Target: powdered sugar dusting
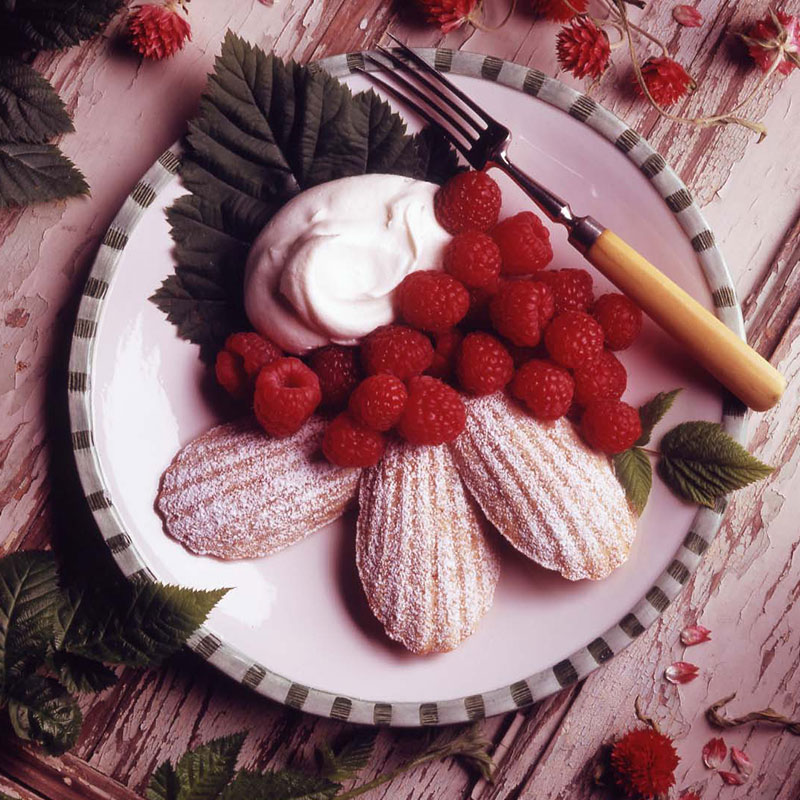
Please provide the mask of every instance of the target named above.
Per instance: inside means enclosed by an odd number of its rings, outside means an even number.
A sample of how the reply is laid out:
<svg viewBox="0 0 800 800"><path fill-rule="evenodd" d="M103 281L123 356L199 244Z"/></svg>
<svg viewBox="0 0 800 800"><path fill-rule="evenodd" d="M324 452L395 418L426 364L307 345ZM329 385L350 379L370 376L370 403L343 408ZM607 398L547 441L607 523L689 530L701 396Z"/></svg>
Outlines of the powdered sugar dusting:
<svg viewBox="0 0 800 800"><path fill-rule="evenodd" d="M285 439L270 438L251 417L219 426L197 438L181 450L163 476L157 503L168 533L195 553L229 559L266 556L282 550L340 516L356 493L360 470L339 468L326 461L320 451L325 422L313 416L299 432Z"/></svg>
<svg viewBox="0 0 800 800"><path fill-rule="evenodd" d="M488 518L518 550L541 565L558 571L570 580L604 578L626 559L636 532L636 522L607 458L587 448L567 419L545 424L533 419L501 393L486 397L467 400L468 418L465 430L451 446L460 475Z"/></svg>
<svg viewBox="0 0 800 800"><path fill-rule="evenodd" d="M491 605L499 574L499 559L486 531L486 522L460 482L451 454L445 446L420 447L392 441L379 465L364 472L359 495L360 508L357 537L357 565L370 607L389 635L417 654L450 651L471 634Z"/></svg>

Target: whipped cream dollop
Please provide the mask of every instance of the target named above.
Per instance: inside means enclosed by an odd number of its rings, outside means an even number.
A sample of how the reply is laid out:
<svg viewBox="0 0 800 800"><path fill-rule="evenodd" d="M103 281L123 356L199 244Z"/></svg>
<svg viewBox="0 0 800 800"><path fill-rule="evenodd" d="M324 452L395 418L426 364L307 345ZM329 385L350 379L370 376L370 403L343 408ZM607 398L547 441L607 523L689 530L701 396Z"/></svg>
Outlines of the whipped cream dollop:
<svg viewBox="0 0 800 800"><path fill-rule="evenodd" d="M247 316L256 330L290 353L299 354L330 343L352 345L377 327L391 322L395 317L392 294L401 281L413 271L440 268L444 249L451 238L434 217L435 184L395 175L373 174L340 179L316 186L295 197L276 214L256 240L248 257L244 286L244 299Z"/></svg>

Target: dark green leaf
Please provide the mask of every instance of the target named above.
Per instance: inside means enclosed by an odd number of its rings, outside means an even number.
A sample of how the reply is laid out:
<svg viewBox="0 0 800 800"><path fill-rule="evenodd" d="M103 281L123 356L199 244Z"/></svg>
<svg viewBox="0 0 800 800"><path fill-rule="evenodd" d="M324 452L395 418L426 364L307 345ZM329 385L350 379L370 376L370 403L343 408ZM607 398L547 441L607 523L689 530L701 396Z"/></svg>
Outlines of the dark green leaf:
<svg viewBox="0 0 800 800"><path fill-rule="evenodd" d="M142 667L157 665L181 648L188 638L205 620L211 610L228 590L205 591L148 583L133 584L119 597L105 597L86 589L69 589L59 607L56 628L56 644L58 649L87 658L108 663Z"/></svg>
<svg viewBox="0 0 800 800"><path fill-rule="evenodd" d="M44 747L50 754L60 754L74 746L80 733L82 718L81 712L76 701L58 681L38 675L30 675L25 680L15 684L8 705L8 713L15 733L23 740L36 742Z"/></svg>
<svg viewBox="0 0 800 800"><path fill-rule="evenodd" d="M0 58L0 141L23 143L43 143L56 136L75 130L63 103L48 81L28 65L10 58Z"/></svg>
<svg viewBox="0 0 800 800"><path fill-rule="evenodd" d="M51 657L52 667L65 687L72 693L95 693L103 691L116 683L118 678L115 672L103 664L91 659L57 650Z"/></svg>
<svg viewBox="0 0 800 800"><path fill-rule="evenodd" d="M353 736L338 752L334 752L328 744L324 743L319 750L323 765L323 773L326 778L335 783L343 783L356 777L362 769L366 767L372 756L377 735L377 731L364 731Z"/></svg>
<svg viewBox="0 0 800 800"><path fill-rule="evenodd" d="M190 123L181 175L192 196L178 200L169 215L176 246L177 269L150 299L176 324L180 335L200 345L203 358L213 355L230 332L248 326L242 308L242 284L246 256L254 239L274 214L292 197L304 189L330 180L372 172L390 172L420 178L442 179L457 168L454 152L440 139L407 135L404 121L372 91L353 96L347 87L323 71L284 62L229 32L203 96L198 117Z"/></svg>
<svg viewBox="0 0 800 800"><path fill-rule="evenodd" d="M287 770L276 772L269 772L262 774L246 771L240 771L234 780L220 795L220 800L332 800L342 787L323 778L318 778Z"/></svg>
<svg viewBox="0 0 800 800"><path fill-rule="evenodd" d="M458 157L456 152L442 133L432 127L426 127L414 137L423 164L421 176L433 183L442 184L458 172L467 168L459 165Z"/></svg>
<svg viewBox="0 0 800 800"><path fill-rule="evenodd" d="M658 467L660 476L674 492L683 499L712 508L716 499L768 476L773 470L748 453L742 446L726 433L718 423L697 421L680 424L663 437L660 447L662 457Z"/></svg>
<svg viewBox="0 0 800 800"><path fill-rule="evenodd" d="M71 161L62 154L57 146L45 144L16 144L0 142L0 208L16 205L22 206L37 202L49 201L88 193L89 189L84 177Z"/></svg>
<svg viewBox="0 0 800 800"><path fill-rule="evenodd" d="M155 771L151 776L146 793L147 800L179 800L183 788L176 772L172 765L168 762L163 762Z"/></svg>
<svg viewBox="0 0 800 800"><path fill-rule="evenodd" d="M0 559L0 696L9 691L12 685L44 662L53 636L56 608L60 597L56 566L52 553L40 552L15 552Z"/></svg>
<svg viewBox="0 0 800 800"><path fill-rule="evenodd" d="M0 5L0 52L9 53L31 50L56 50L70 47L97 34L123 5L123 0L16 0L11 4Z"/></svg>
<svg viewBox="0 0 800 800"><path fill-rule="evenodd" d="M652 468L647 454L637 446L614 456L613 460L615 473L625 491L628 500L637 515L641 515L646 505L652 485Z"/></svg>
<svg viewBox="0 0 800 800"><path fill-rule="evenodd" d="M635 445L641 447L646 446L650 441L654 427L664 416L670 409L681 389L676 389L669 392L661 392L639 408L639 414L641 422L642 433Z"/></svg>

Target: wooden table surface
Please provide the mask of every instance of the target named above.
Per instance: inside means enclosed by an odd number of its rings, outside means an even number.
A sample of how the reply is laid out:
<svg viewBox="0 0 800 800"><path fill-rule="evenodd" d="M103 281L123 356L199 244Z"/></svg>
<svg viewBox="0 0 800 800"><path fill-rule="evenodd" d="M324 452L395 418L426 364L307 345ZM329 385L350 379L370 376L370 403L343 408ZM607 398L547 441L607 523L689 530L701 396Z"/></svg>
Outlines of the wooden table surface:
<svg viewBox="0 0 800 800"><path fill-rule="evenodd" d="M800 738L768 728L733 730L727 742L746 749L757 768L746 787L726 787L700 764L700 746L713 734L702 714L709 703L735 691L734 711L770 706L800 716L800 557L797 553L800 492L796 492L800 436L800 157L800 72L771 83L751 108L770 128L763 144L742 128L698 129L670 124L653 113L629 88L630 65L617 49L617 66L592 93L661 150L694 192L724 249L744 306L750 341L786 375L790 387L778 409L750 418L750 448L777 469L770 480L735 495L721 533L680 598L647 634L587 681L523 712L486 721L486 734L505 745L495 783L488 786L453 762L432 764L372 793L369 798L595 798L586 766L600 744L631 726L636 695L679 741L678 788L701 788L705 797L795 800L800 796ZM372 46L389 30L411 44L448 46L503 57L556 74L553 24L535 20L522 0L512 22L497 32L461 30L446 36L408 22L389 0L277 0L273 6L252 0L193 0L194 42L168 64L141 63L119 46L119 22L86 46L37 59L37 66L52 79L74 115L77 130L62 145L88 176L92 198L0 214L0 262L3 278L0 335L0 551L46 546L52 535L77 523L59 501L74 479L60 444L65 432L63 373L76 301L101 236L132 185L157 156L181 134L227 27L264 47L301 61ZM317 741L341 734L346 726L293 712L256 696L187 654L156 673L125 672L119 685L84 703L86 722L79 746L62 758L47 758L6 738L0 741L0 789L17 799L136 798L157 764L217 735L247 729L243 762L260 767L308 764ZM643 17L649 29L664 37L701 84L683 111L708 113L743 96L758 78L746 65L731 33L767 10L764 0L698 0L706 25L681 29L671 19L672 0L651 0ZM663 667L683 655L676 636L684 625L697 620L713 630L713 641L690 654L702 667L701 678L679 689L662 680ZM384 771L421 735L417 732L382 731L371 771ZM501 17L508 0L486 0L491 17ZM798 13L798 0L781 4L782 9Z"/></svg>

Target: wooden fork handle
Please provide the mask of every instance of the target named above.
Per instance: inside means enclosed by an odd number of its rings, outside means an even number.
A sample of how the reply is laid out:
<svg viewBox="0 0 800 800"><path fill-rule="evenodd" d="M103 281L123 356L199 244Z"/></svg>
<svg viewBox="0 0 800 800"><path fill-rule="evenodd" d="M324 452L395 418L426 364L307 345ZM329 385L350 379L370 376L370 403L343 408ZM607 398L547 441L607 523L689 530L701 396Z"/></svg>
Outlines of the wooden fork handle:
<svg viewBox="0 0 800 800"><path fill-rule="evenodd" d="M663 329L673 337L710 373L752 410L765 411L777 403L786 388L786 381L778 371L717 318L612 231L605 229L585 251L586 258L605 276L636 303Z"/></svg>

